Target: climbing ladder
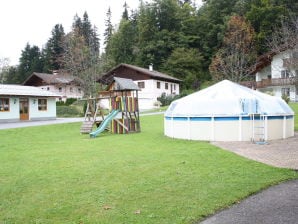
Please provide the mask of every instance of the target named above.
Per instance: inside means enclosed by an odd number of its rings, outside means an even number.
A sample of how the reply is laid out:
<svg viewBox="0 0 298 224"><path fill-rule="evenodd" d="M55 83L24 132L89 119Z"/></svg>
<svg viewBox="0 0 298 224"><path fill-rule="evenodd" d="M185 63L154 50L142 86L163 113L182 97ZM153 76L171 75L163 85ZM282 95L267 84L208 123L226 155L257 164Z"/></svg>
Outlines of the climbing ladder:
<svg viewBox="0 0 298 224"><path fill-rule="evenodd" d="M84 134L88 134L92 131L94 123L98 123L100 122L96 120L98 115L102 117L102 120L104 120L104 115L102 111L100 110L100 106L99 102L96 102L96 99L92 98L91 97L88 101L84 119L84 121L79 132Z"/></svg>
<svg viewBox="0 0 298 224"><path fill-rule="evenodd" d="M263 144L265 143L265 139L266 123L266 116L263 114L251 114L250 117L251 117L252 125L252 142L254 142L258 144Z"/></svg>

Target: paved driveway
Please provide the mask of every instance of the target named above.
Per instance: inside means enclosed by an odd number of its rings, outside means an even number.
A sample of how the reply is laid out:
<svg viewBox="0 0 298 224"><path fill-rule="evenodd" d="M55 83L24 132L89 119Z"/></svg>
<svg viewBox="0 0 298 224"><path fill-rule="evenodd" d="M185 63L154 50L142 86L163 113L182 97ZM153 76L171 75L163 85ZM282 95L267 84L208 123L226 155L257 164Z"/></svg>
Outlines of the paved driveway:
<svg viewBox="0 0 298 224"><path fill-rule="evenodd" d="M24 121L14 122L4 123L0 123L0 129L4 129L17 128L33 126L47 125L54 124L67 123L76 122L80 122L84 121L84 118L80 117L78 118L58 118L54 120L36 121Z"/></svg>
<svg viewBox="0 0 298 224"><path fill-rule="evenodd" d="M298 170L298 132L295 132L295 136L285 139L268 141L268 144L262 145L257 144L250 142L211 142L211 144L215 145L221 148L226 150L231 151L244 157L277 167L285 168L289 168L293 169Z"/></svg>
<svg viewBox="0 0 298 224"><path fill-rule="evenodd" d="M289 181L269 188L263 191L244 200L239 204L234 205L230 208L222 211L207 219L201 222L201 224L298 224L298 180L293 181Z"/></svg>

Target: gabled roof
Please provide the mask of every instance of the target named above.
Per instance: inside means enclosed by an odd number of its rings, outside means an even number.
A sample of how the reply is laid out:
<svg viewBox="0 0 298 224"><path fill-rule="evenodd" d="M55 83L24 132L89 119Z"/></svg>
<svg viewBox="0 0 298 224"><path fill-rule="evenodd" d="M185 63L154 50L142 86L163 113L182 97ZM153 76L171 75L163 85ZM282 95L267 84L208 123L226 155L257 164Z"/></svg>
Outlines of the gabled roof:
<svg viewBox="0 0 298 224"><path fill-rule="evenodd" d="M73 82L80 83L82 83L82 81L80 78L67 74L55 74L39 73L35 72L24 81L23 85L30 85L31 82L35 80L34 79L38 78L42 80L45 84L53 84L51 85L58 84L69 84Z"/></svg>
<svg viewBox="0 0 298 224"><path fill-rule="evenodd" d="M34 96L53 97L58 97L61 95L53 93L52 92L43 90L37 87L28 86L16 85L6 85L0 84L0 95L13 96Z"/></svg>
<svg viewBox="0 0 298 224"><path fill-rule="evenodd" d="M120 63L122 64L120 64L112 69L106 73L100 78L99 77L98 82L102 82L106 84L107 83L111 82L111 77L117 77L117 75L116 71L121 67L123 67L131 69L137 71L141 73L149 76L153 78L154 79L159 79L172 81L177 82L182 82L182 80L176 78L166 74L153 70L152 71L148 69L128 64Z"/></svg>
<svg viewBox="0 0 298 224"><path fill-rule="evenodd" d="M114 77L114 80L117 85L117 90L139 90L138 86L132 81L134 80L122 78L116 77Z"/></svg>

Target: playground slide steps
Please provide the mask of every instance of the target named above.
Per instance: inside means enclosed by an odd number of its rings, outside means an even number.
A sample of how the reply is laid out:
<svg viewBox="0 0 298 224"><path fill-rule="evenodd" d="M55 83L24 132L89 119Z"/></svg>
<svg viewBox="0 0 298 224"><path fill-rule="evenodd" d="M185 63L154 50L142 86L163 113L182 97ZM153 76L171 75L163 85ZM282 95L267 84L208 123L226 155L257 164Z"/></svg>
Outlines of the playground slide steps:
<svg viewBox="0 0 298 224"><path fill-rule="evenodd" d="M92 121L84 121L81 127L80 132L85 134L89 134L92 130L94 122Z"/></svg>

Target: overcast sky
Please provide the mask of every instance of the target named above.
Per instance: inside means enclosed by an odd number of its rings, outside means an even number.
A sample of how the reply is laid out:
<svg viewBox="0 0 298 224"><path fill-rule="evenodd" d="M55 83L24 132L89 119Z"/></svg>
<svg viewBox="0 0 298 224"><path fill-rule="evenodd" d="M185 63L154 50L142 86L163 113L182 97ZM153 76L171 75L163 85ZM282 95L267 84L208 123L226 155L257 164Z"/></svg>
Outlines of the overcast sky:
<svg viewBox="0 0 298 224"><path fill-rule="evenodd" d="M105 28L104 22L106 18L106 13L109 7L111 7L113 24L119 23L123 10L123 6L125 1L129 7L129 11L132 9L137 9L140 0L57 0L6 0L1 2L0 13L0 27L1 31L0 36L0 58L9 58L11 65L17 65L22 51L25 48L26 44L35 45L42 48L43 46L51 36L51 32L55 24L62 24L66 33L70 31L74 16L77 14L82 18L85 11L87 11L90 20L93 25L97 26L100 38L103 39L102 35ZM196 2L200 2L200 0L196 0Z"/></svg>

